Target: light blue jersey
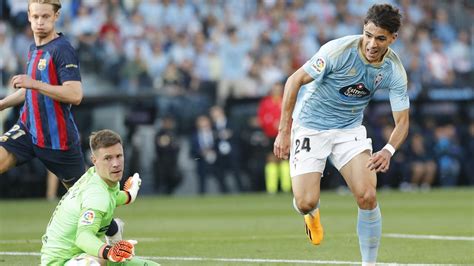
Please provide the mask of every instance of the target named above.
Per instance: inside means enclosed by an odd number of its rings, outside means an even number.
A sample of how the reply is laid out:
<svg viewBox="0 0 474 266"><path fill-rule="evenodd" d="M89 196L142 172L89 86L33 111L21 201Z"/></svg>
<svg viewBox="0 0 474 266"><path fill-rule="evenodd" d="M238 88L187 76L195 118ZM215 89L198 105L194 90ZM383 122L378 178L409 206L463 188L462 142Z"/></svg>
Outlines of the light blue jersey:
<svg viewBox="0 0 474 266"><path fill-rule="evenodd" d="M364 57L358 46L363 35L353 35L333 40L324 45L320 49L302 68L315 80L301 88L293 114L293 119L298 123L307 128L319 130L354 128L361 125L363 118L363 112L377 89L388 89L392 111L400 111L409 108L409 99L407 93L407 81L406 72L400 60L394 51L389 48L381 62L376 64L370 64Z"/></svg>

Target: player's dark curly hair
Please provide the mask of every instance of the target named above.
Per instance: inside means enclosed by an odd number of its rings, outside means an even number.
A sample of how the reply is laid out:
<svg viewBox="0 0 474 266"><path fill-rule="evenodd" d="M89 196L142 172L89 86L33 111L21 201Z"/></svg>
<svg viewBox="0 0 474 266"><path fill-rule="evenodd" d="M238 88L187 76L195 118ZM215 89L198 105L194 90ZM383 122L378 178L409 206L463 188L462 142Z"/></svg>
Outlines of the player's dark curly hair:
<svg viewBox="0 0 474 266"><path fill-rule="evenodd" d="M120 135L113 131L108 129L104 129L96 132L92 132L89 138L89 142L91 150L95 151L101 148L106 148L114 145L118 143L122 144L122 141Z"/></svg>
<svg viewBox="0 0 474 266"><path fill-rule="evenodd" d="M401 25L401 20L402 16L398 8L396 8L389 4L375 4L368 10L366 16L364 20L364 25L370 22L374 23L378 27L382 28L389 31L391 33L397 33Z"/></svg>

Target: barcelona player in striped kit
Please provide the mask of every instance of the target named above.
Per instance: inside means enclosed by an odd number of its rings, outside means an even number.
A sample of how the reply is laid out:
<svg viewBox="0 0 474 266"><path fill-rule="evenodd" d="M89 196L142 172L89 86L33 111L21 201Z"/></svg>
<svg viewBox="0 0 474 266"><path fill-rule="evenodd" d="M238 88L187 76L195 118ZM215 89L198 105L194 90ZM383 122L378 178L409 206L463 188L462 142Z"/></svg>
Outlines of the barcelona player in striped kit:
<svg viewBox="0 0 474 266"><path fill-rule="evenodd" d="M16 166L37 158L53 173L59 178L66 188L70 187L87 171L80 145L79 133L71 112L71 106L80 104L83 96L79 63L77 56L74 49L64 35L55 31L55 23L59 18L61 5L60 0L28 0L28 16L34 36L34 42L29 48L26 74L17 75L12 78L11 85L17 90L0 101L0 111L24 103L18 121L10 130L0 137L0 174ZM106 235L110 237L110 241L114 242L121 238L121 227L113 220Z"/></svg>
<svg viewBox="0 0 474 266"><path fill-rule="evenodd" d="M0 138L0 174L15 166L27 162L36 157L68 187L73 185L86 169L79 143L79 134L71 112L71 105L77 105L81 102L83 95L80 71L78 59L74 49L62 33L58 33L54 30L55 22L59 17L60 1L54 1L29 1L28 16L34 36L35 43L30 46L27 65L26 74L17 75L12 78L11 83L16 92L0 100L0 110L17 105L24 102L18 121L13 127Z"/></svg>

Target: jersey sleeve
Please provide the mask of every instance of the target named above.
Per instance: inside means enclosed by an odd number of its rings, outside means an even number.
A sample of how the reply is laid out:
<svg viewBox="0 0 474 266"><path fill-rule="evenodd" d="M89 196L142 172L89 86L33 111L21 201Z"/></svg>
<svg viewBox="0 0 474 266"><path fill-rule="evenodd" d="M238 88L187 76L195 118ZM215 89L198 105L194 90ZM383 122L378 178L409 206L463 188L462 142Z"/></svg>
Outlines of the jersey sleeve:
<svg viewBox="0 0 474 266"><path fill-rule="evenodd" d="M74 49L71 45L67 44L60 46L55 52L54 60L55 62L58 79L61 85L62 84L67 81L81 81L79 62L78 58Z"/></svg>
<svg viewBox="0 0 474 266"><path fill-rule="evenodd" d="M123 192L122 190L117 193L116 202L116 206L119 206L127 204L129 201L130 200L128 195L124 190Z"/></svg>
<svg viewBox="0 0 474 266"><path fill-rule="evenodd" d="M406 72L401 62L396 62L394 68L392 78L389 89L389 97L392 111L401 111L409 108L410 105L407 90L407 77Z"/></svg>
<svg viewBox="0 0 474 266"><path fill-rule="evenodd" d="M314 56L303 65L303 68L308 75L309 75L318 83L322 81L325 75L326 75L331 71L332 65L328 55L329 49L329 45L325 43L320 49Z"/></svg>
<svg viewBox="0 0 474 266"><path fill-rule="evenodd" d="M99 251L105 243L96 236L100 228L101 223L105 213L98 210L87 208L83 208L79 219L78 224L75 243L77 247L78 247L88 254L94 256L98 256Z"/></svg>

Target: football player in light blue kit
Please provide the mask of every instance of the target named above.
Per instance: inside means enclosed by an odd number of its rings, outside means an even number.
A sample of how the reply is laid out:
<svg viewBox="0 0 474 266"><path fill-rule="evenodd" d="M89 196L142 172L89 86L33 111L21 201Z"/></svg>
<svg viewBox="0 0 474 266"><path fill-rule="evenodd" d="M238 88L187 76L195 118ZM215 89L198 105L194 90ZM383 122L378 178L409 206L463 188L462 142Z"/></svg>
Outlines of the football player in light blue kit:
<svg viewBox="0 0 474 266"><path fill-rule="evenodd" d="M363 265L375 265L381 234L382 222L380 209L376 199L376 173L388 171L391 157L407 136L409 125L409 104L406 73L398 56L389 47L396 39L401 23L401 17L399 10L388 4L371 6L364 21L363 35L349 36L328 42L307 62L287 79L285 87L279 133L274 144L274 153L279 158L289 158L295 209L304 216L306 231L311 242L316 245L320 244L323 238L323 229L321 225L319 211L320 181L328 157L345 179L359 206L357 228ZM383 149L372 154L371 138L367 138L366 128L362 126L363 112L368 103L378 89L388 90L395 126L388 143ZM304 91L297 95L304 84Z"/></svg>

